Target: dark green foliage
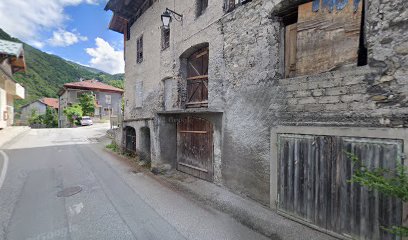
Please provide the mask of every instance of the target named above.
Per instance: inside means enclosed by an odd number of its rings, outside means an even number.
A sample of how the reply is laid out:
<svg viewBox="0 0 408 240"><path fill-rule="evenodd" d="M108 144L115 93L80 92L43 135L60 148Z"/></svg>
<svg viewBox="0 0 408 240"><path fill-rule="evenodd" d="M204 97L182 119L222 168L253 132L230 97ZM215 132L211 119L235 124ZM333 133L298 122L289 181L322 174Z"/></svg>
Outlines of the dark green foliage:
<svg viewBox="0 0 408 240"><path fill-rule="evenodd" d="M83 113L83 115L88 116L93 116L93 115L95 111L95 96L90 92L86 93L85 93L80 96L80 105L82 109Z"/></svg>
<svg viewBox="0 0 408 240"><path fill-rule="evenodd" d="M48 107L46 108L46 112L43 118L43 121L47 128L54 128L58 127L58 118L57 111L55 109Z"/></svg>
<svg viewBox="0 0 408 240"><path fill-rule="evenodd" d="M1 29L0 30L0 39L23 43L24 45L25 56L27 67L26 73L18 73L14 75L14 79L26 88L26 99L15 101L16 112L23 105L43 97L57 97L57 93L64 83L77 81L81 78L90 79L96 79L106 83L111 80L115 80L122 81L125 75L121 74L111 75L95 69L86 67L72 62L67 61L57 56L45 53L26 44L15 38L13 38Z"/></svg>
<svg viewBox="0 0 408 240"><path fill-rule="evenodd" d="M408 169L400 164L398 166L396 169L391 169L377 168L371 169L364 165L357 157L352 154L348 154L349 158L353 161L353 163L356 167L351 182L359 183L359 184L368 188L371 190L376 190L389 196L399 198L404 202L408 202ZM394 226L390 227L383 227L383 229L393 234L400 236L408 236L408 228L403 226Z"/></svg>
<svg viewBox="0 0 408 240"><path fill-rule="evenodd" d="M120 151L120 149L118 145L113 141L112 142L112 143L107 145L106 148L107 148L113 151L114 152L115 152L119 153Z"/></svg>
<svg viewBox="0 0 408 240"><path fill-rule="evenodd" d="M110 80L105 83L107 84L113 86L117 88L124 89L124 82L121 80Z"/></svg>
<svg viewBox="0 0 408 240"><path fill-rule="evenodd" d="M79 104L75 104L71 106L64 109L64 113L67 117L67 118L71 125L78 124L79 119L83 116L83 112L81 107Z"/></svg>
<svg viewBox="0 0 408 240"><path fill-rule="evenodd" d="M31 114L28 120L29 125L31 126L35 124L43 124L43 115L39 115L35 109L32 109Z"/></svg>

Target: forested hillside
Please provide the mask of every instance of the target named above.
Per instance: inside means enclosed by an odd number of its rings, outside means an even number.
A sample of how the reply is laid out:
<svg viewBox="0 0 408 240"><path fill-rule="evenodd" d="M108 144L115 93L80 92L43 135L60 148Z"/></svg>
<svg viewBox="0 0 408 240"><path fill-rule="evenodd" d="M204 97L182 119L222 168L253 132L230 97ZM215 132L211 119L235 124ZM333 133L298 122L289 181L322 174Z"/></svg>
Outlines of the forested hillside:
<svg viewBox="0 0 408 240"><path fill-rule="evenodd" d="M45 53L17 39L13 38L1 29L0 30L0 39L17 42L22 42L24 45L25 56L27 67L26 73L18 73L14 75L14 79L26 88L26 99L22 100L16 101L15 106L17 110L22 105L42 97L57 97L57 93L64 83L77 81L81 78L90 79L96 79L109 84L116 85L114 81L123 81L124 75L122 74L111 75L102 71L77 64L63 59L57 56Z"/></svg>

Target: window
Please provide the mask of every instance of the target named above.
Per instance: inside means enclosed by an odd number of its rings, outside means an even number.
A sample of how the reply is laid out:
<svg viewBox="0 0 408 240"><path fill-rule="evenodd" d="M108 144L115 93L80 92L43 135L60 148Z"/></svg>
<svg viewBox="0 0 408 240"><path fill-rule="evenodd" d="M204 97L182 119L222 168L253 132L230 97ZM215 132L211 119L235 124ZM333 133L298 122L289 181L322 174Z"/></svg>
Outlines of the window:
<svg viewBox="0 0 408 240"><path fill-rule="evenodd" d="M236 8L237 6L245 4L252 1L253 0L224 0L226 1L225 4L225 8L227 12L229 12Z"/></svg>
<svg viewBox="0 0 408 240"><path fill-rule="evenodd" d="M143 62L143 35L141 36L137 39L137 63L139 63Z"/></svg>
<svg viewBox="0 0 408 240"><path fill-rule="evenodd" d="M363 1L357 0L351 0L332 2L327 3L325 0L316 0L300 5L290 12L286 12L282 17L283 24L285 25L284 34L284 51L285 77L291 77L314 74L335 70L348 65L366 65L366 51L364 37L364 12Z"/></svg>
<svg viewBox="0 0 408 240"><path fill-rule="evenodd" d="M111 104L111 95L105 95L106 104Z"/></svg>
<svg viewBox="0 0 408 240"><path fill-rule="evenodd" d="M163 50L167 49L170 45L170 29L168 29L162 28L162 50Z"/></svg>
<svg viewBox="0 0 408 240"><path fill-rule="evenodd" d="M187 63L187 101L186 106L191 108L208 107L208 73L209 55L209 51L208 46L194 53L188 58Z"/></svg>
<svg viewBox="0 0 408 240"><path fill-rule="evenodd" d="M208 6L208 0L198 0L197 3L197 17L203 14L206 9Z"/></svg>

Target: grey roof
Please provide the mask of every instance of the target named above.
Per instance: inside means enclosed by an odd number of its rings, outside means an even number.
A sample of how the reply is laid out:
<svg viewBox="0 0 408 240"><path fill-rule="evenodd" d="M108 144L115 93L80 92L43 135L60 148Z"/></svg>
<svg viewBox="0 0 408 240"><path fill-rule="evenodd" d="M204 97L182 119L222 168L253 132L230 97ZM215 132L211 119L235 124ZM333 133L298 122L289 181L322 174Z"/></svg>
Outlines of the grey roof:
<svg viewBox="0 0 408 240"><path fill-rule="evenodd" d="M0 54L3 54L15 56L19 57L23 49L23 44L21 43L12 42L3 40L0 40Z"/></svg>

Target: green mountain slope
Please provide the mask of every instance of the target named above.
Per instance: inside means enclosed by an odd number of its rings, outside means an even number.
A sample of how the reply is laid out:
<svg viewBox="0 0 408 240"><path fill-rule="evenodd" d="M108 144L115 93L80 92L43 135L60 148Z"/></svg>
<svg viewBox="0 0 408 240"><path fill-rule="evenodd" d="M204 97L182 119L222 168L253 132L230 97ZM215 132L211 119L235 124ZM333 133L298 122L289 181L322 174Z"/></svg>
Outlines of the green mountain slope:
<svg viewBox="0 0 408 240"><path fill-rule="evenodd" d="M25 56L27 67L26 73L18 73L14 75L14 79L25 87L26 91L26 99L22 100L16 101L15 106L17 110L22 104L44 97L57 97L57 93L64 83L77 81L81 78L90 79L97 79L108 84L114 81L123 81L125 75L119 74L111 75L102 71L77 64L63 59L57 56L45 53L15 38L13 38L1 29L0 30L0 39L23 43L24 45Z"/></svg>

